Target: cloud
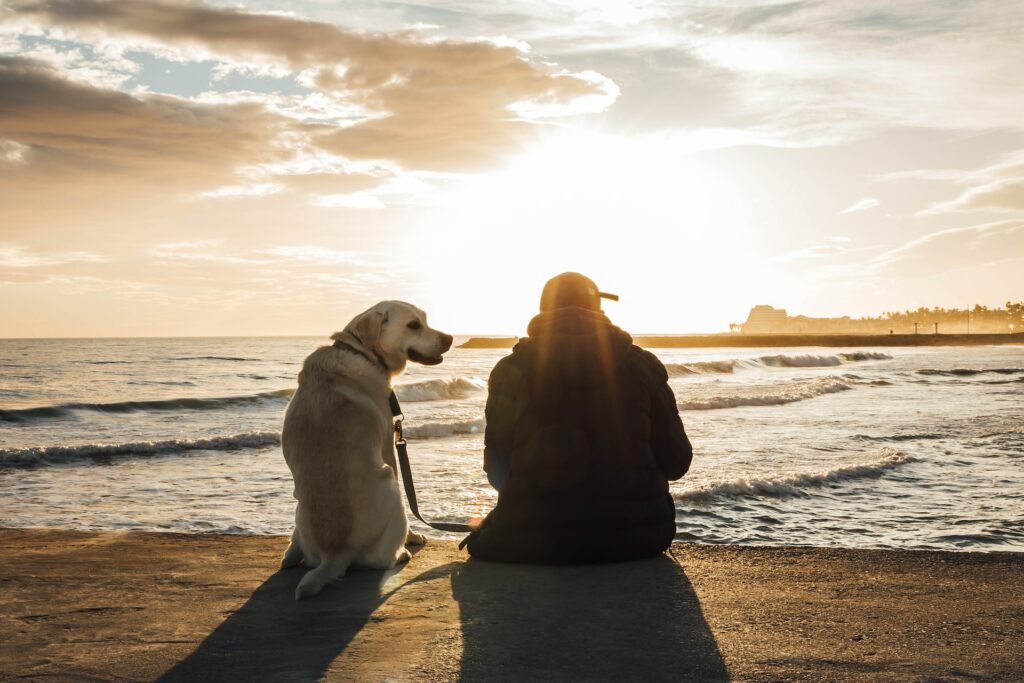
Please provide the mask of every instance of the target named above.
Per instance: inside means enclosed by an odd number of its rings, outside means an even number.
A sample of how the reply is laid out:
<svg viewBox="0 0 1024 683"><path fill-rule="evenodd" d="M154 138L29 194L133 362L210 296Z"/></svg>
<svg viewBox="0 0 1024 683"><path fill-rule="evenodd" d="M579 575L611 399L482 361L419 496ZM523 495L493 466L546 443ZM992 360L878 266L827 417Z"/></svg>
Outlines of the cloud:
<svg viewBox="0 0 1024 683"><path fill-rule="evenodd" d="M715 82L715 90L702 93L698 85L689 89L696 95L680 102L678 117L689 117L702 110L711 111L719 128L747 130L758 137L756 144L791 147L831 145L863 138L894 126L949 130L1023 129L1024 89L1013 88L1024 50L1016 29L1024 15L1019 3L938 4L924 0L891 3L880 0L839 0L827 3L789 2L715 3L664 5L667 15L650 20L647 30L661 41L644 63L658 64L666 50L687 53L697 61L691 65L666 64L666 69L692 75L695 82ZM615 34L622 42L645 31L632 28ZM610 72L621 83L627 77Z"/></svg>
<svg viewBox="0 0 1024 683"><path fill-rule="evenodd" d="M153 256L166 261L176 261L198 263L212 263L228 265L249 266L263 266L276 263L277 259L253 258L215 253L222 244L220 240L198 240L185 242L163 243L159 244L152 248L149 253Z"/></svg>
<svg viewBox="0 0 1024 683"><path fill-rule="evenodd" d="M285 188L284 184L272 182L270 183L259 183L248 185L237 185L223 186L214 190L200 193L198 198L207 199L257 197L265 196L282 192Z"/></svg>
<svg viewBox="0 0 1024 683"><path fill-rule="evenodd" d="M13 164L25 163L26 159L26 153L29 149L29 146L10 140L6 140L0 139L0 163Z"/></svg>
<svg viewBox="0 0 1024 683"><path fill-rule="evenodd" d="M840 215L863 211L879 206L881 202L875 198L865 198L856 202L840 212Z"/></svg>
<svg viewBox="0 0 1024 683"><path fill-rule="evenodd" d="M248 256L237 253L223 253L223 240L195 240L189 241L162 243L156 245L149 250L150 255L169 261L192 262L198 264L209 263L244 266L274 267L300 265L314 266L331 265L372 266L378 263L371 256L363 252L335 249L318 245L308 244L278 245L248 251ZM281 270L277 272L283 273L288 271Z"/></svg>
<svg viewBox="0 0 1024 683"><path fill-rule="evenodd" d="M83 251L39 253L33 253L23 246L0 246L0 267L7 268L35 268L73 263L101 263L108 262L109 258L99 254Z"/></svg>
<svg viewBox="0 0 1024 683"><path fill-rule="evenodd" d="M825 244L813 245L790 252L782 256L777 260L786 261L805 259L815 259L842 254L846 252L847 248L838 245L839 244Z"/></svg>
<svg viewBox="0 0 1024 683"><path fill-rule="evenodd" d="M876 257L873 268L894 271L906 275L929 275L949 270L994 263L1003 260L1009 255L1024 259L1024 220L1005 220L979 225L941 230L929 233L883 253Z"/></svg>
<svg viewBox="0 0 1024 683"><path fill-rule="evenodd" d="M998 162L978 169L962 171L914 171L891 175L887 179L940 179L967 186L959 195L949 200L938 202L919 212L918 216L954 212L993 211L1007 213L1018 213L1024 211L1024 151L1018 150L1003 156Z"/></svg>
<svg viewBox="0 0 1024 683"><path fill-rule="evenodd" d="M483 40L427 40L418 30L386 34L361 33L328 23L275 14L265 14L164 0L27 0L10 3L15 16L79 34L85 39L140 39L187 52L205 54L240 64L270 60L298 73L301 81L338 106L369 115L346 126L323 125L308 131L317 147L350 158L389 159L406 168L452 170L492 163L516 144L529 138L534 129L523 117L596 111L606 108L617 97L617 88L606 78L593 72L571 73L516 47Z"/></svg>
<svg viewBox="0 0 1024 683"><path fill-rule="evenodd" d="M282 245L261 250L260 253L276 256L289 260L319 265L332 265L345 264L364 265L366 261L366 254L360 252L336 250L316 245Z"/></svg>
<svg viewBox="0 0 1024 683"><path fill-rule="evenodd" d="M29 162L21 165L26 172L39 171L38 180L56 181L68 176L90 183L107 176L130 184L147 178L192 185L232 173L238 164L281 156L274 143L281 120L257 105L208 106L173 97L153 95L135 96L69 80L56 68L34 60L0 56L0 138L15 142L17 153Z"/></svg>
<svg viewBox="0 0 1024 683"><path fill-rule="evenodd" d="M942 213L956 211L967 212L989 210L1003 212L1019 212L1024 211L1024 177L1014 179L1000 179L970 188L964 191L957 197L946 202L937 203L921 214Z"/></svg>

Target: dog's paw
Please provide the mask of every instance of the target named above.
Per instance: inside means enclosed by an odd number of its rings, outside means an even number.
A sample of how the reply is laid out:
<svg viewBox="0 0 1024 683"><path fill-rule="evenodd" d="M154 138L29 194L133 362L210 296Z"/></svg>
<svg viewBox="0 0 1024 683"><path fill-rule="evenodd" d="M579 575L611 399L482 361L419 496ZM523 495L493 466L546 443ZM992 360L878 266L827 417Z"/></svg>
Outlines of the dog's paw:
<svg viewBox="0 0 1024 683"><path fill-rule="evenodd" d="M303 561L303 555L301 550L295 550L290 546L284 555L280 563L280 570L288 569L298 567Z"/></svg>
<svg viewBox="0 0 1024 683"><path fill-rule="evenodd" d="M410 546L420 546L425 544L427 539L424 535L410 530L407 535L405 545Z"/></svg>

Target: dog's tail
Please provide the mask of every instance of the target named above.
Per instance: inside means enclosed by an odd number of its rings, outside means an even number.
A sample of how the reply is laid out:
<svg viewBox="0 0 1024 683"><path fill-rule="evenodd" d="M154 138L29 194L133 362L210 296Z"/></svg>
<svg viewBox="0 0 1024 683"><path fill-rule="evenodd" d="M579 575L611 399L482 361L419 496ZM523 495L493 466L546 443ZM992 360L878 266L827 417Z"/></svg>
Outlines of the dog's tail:
<svg viewBox="0 0 1024 683"><path fill-rule="evenodd" d="M316 595L329 583L338 578L344 577L354 557L349 554L324 559L317 567L307 572L300 581L295 591L295 599L300 600Z"/></svg>

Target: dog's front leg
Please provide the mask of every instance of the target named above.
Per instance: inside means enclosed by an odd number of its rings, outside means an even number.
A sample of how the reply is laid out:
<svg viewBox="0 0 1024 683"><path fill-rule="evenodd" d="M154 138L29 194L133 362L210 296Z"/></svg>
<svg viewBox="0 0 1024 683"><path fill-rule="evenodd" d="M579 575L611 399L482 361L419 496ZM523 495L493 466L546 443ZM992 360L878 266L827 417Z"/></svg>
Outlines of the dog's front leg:
<svg viewBox="0 0 1024 683"><path fill-rule="evenodd" d="M384 441L381 454L383 462L389 466L397 479L398 477L398 469L395 451L395 447L391 438L390 432L388 436Z"/></svg>

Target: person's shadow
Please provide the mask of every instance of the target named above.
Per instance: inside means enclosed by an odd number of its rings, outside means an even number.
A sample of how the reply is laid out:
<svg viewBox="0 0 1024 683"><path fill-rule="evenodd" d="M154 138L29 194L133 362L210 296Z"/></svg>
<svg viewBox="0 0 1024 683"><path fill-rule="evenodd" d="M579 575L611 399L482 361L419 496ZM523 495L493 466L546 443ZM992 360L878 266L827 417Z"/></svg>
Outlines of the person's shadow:
<svg viewBox="0 0 1024 683"><path fill-rule="evenodd" d="M463 643L459 680L467 681L521 680L526 681L728 681L725 664L696 595L680 563L673 557L665 555L650 559L624 563L566 567L544 567L489 563L470 560L452 574L453 595L459 604Z"/></svg>

